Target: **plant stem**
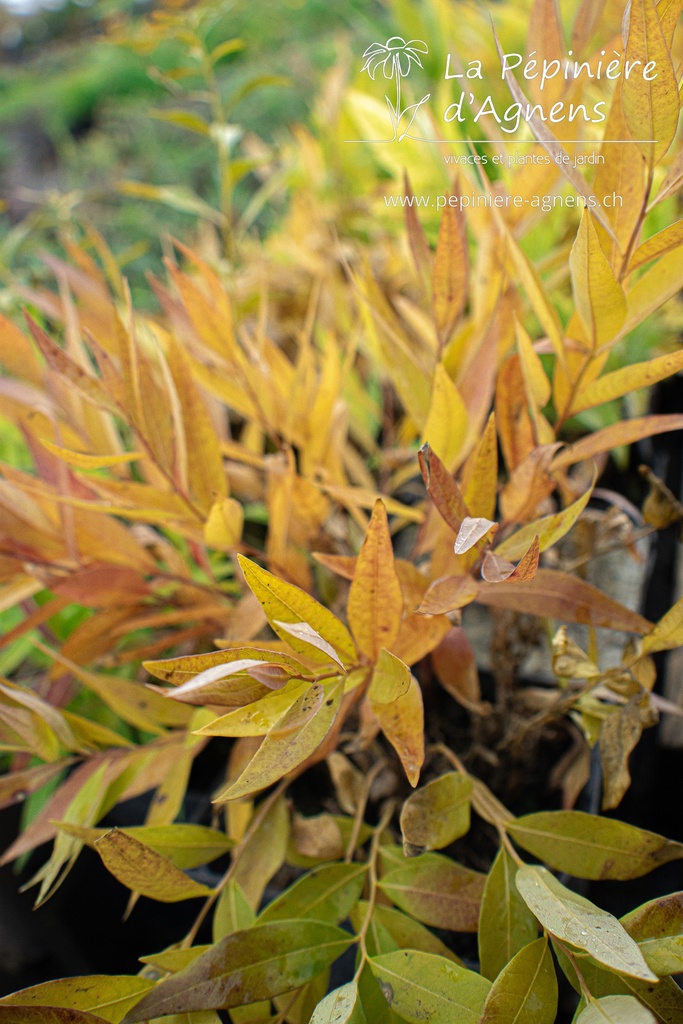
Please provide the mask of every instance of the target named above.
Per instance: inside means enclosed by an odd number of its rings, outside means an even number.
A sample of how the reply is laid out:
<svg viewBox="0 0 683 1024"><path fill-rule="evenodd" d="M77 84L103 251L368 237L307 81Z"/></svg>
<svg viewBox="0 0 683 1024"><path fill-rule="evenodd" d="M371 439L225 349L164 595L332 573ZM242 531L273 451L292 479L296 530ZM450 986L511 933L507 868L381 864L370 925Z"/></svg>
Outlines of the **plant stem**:
<svg viewBox="0 0 683 1024"><path fill-rule="evenodd" d="M377 870L377 861L381 837L388 825L394 813L396 802L392 800L386 806L373 836L370 852L369 863L369 884L368 905L365 917L357 937L360 947L360 957L359 962L353 981L357 982L369 957L366 945L366 939L375 905L378 885Z"/></svg>
<svg viewBox="0 0 683 1024"><path fill-rule="evenodd" d="M244 836L238 845L234 849L231 864L213 891L207 898L194 923L182 942L180 948L190 948L195 940L199 930L210 910L232 877L249 841L260 827L268 813L296 776L296 771L283 778L267 797L263 801L252 819Z"/></svg>

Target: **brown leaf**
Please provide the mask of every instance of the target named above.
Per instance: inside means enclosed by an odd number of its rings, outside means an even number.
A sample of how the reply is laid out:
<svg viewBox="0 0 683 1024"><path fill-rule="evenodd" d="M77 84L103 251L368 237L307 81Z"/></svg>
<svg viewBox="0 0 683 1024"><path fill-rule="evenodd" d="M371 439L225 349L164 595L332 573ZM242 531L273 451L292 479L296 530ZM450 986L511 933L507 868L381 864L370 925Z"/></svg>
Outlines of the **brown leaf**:
<svg viewBox="0 0 683 1024"><path fill-rule="evenodd" d="M630 785L631 779L628 764L630 755L640 739L643 729L656 724L658 717L647 696L636 695L624 707L614 710L605 720L600 731L600 757L603 774L603 789L602 810L617 808Z"/></svg>
<svg viewBox="0 0 683 1024"><path fill-rule="evenodd" d="M507 608L541 617L567 622L574 622L643 634L648 633L653 627L646 619L617 602L586 582L559 571L547 569L539 569L534 580L520 583L480 583L476 599L481 603L494 607Z"/></svg>
<svg viewBox="0 0 683 1024"><path fill-rule="evenodd" d="M438 457L426 443L418 452L418 460L426 488L436 508L448 526L457 534L464 519L470 514L457 483Z"/></svg>
<svg viewBox="0 0 683 1024"><path fill-rule="evenodd" d="M429 588L418 610L423 615L441 615L464 607L476 599L479 592L479 586L471 576L449 576L436 580Z"/></svg>

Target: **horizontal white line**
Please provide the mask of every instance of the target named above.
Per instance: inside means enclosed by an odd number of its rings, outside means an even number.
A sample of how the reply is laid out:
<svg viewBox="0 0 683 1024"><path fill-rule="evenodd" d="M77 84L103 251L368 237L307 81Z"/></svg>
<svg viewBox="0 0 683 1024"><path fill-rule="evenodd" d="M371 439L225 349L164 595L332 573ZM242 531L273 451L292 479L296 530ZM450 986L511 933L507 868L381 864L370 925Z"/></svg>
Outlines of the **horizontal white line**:
<svg viewBox="0 0 683 1024"><path fill-rule="evenodd" d="M432 139L412 139L409 141L416 141L431 144L455 145L460 144L527 144L550 145L554 143L561 144L583 144L597 146L604 144L657 144L659 140L620 140L616 139L602 140L581 140L571 139L565 140L557 139L547 140L527 139L523 140L503 139L448 140ZM343 140L347 143L390 144L398 140Z"/></svg>

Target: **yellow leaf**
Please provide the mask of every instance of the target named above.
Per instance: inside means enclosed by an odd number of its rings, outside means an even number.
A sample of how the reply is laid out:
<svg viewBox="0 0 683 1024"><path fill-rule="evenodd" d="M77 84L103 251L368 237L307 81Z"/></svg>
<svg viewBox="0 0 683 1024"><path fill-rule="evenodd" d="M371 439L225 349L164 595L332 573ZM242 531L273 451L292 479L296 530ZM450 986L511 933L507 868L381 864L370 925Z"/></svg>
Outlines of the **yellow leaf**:
<svg viewBox="0 0 683 1024"><path fill-rule="evenodd" d="M114 828L94 843L95 848L107 869L123 884L133 891L161 902L176 902L187 899L210 895L211 891L208 887L193 880L167 858L126 833Z"/></svg>
<svg viewBox="0 0 683 1024"><path fill-rule="evenodd" d="M622 94L623 109L629 130L651 170L669 149L677 130L679 110L679 98L676 76L657 12L653 0L632 0L630 7L629 29L625 60L641 62L629 77L623 81ZM645 73L649 63L649 73Z"/></svg>
<svg viewBox="0 0 683 1024"><path fill-rule="evenodd" d="M299 680L293 680L277 691L217 718L196 731L200 735L237 737L244 736L265 736L301 696L312 689L310 683ZM321 690L311 692L321 699Z"/></svg>
<svg viewBox="0 0 683 1024"><path fill-rule="evenodd" d="M416 679L411 676L409 690L389 704L371 700L372 709L384 734L398 754L411 786L415 787L418 783L420 770L424 760L424 713L421 689Z"/></svg>
<svg viewBox="0 0 683 1024"><path fill-rule="evenodd" d="M168 347L167 358L180 405L184 432L188 453L187 468L190 491L203 510L209 510L216 498L227 498L227 481L223 463L219 439L204 402L191 375L190 365L181 346L172 340Z"/></svg>
<svg viewBox="0 0 683 1024"><path fill-rule="evenodd" d="M214 549L226 551L235 550L241 539L244 519L243 506L235 498L219 498L212 506L207 520L204 527L204 539L206 544Z"/></svg>
<svg viewBox="0 0 683 1024"><path fill-rule="evenodd" d="M377 660L383 647L389 650L398 633L403 607L403 598L399 580L395 570L393 551L385 506L379 499L375 504L364 542L358 557L348 599L348 615L349 623L360 652L373 662Z"/></svg>
<svg viewBox="0 0 683 1024"><path fill-rule="evenodd" d="M545 331L560 362L565 363L565 351L562 327L556 310L550 301L544 285L537 271L520 247L510 231L505 227L504 229L507 241L507 247L522 287L531 306Z"/></svg>
<svg viewBox="0 0 683 1024"><path fill-rule="evenodd" d="M256 753L239 777L216 796L215 803L252 795L274 783L298 767L312 755L322 743L333 724L339 710L343 688L342 680L337 679L326 685L314 684L305 691L285 713L267 735Z"/></svg>
<svg viewBox="0 0 683 1024"><path fill-rule="evenodd" d="M633 233L636 229L645 198L646 178L644 161L634 158L634 149L624 114L622 99L622 80L616 83L609 114L604 129L604 139L625 141L611 143L601 146L601 156L605 161L597 167L594 183L594 190L605 217L609 220L616 239L611 239L600 225L598 232L614 268L618 269L629 247ZM622 197L623 202L613 202L612 198L615 194ZM604 199L610 197L605 205Z"/></svg>
<svg viewBox="0 0 683 1024"><path fill-rule="evenodd" d="M96 455L74 451L61 447L42 438L40 442L42 446L68 464L79 468L95 470L119 465L145 458L144 453L134 451L125 453L104 455Z"/></svg>
<svg viewBox="0 0 683 1024"><path fill-rule="evenodd" d="M571 406L572 415L616 399L632 392L656 383L679 372L683 367L683 348L682 350L643 362L624 367L604 375L586 387L578 390Z"/></svg>
<svg viewBox="0 0 683 1024"><path fill-rule="evenodd" d="M540 359L534 348L529 335L521 324L516 322L517 343L521 367L527 389L527 393L534 406L541 410L551 398L551 384L544 370Z"/></svg>
<svg viewBox="0 0 683 1024"><path fill-rule="evenodd" d="M557 543L572 527L588 504L597 478L597 472L595 468L592 483L581 497L560 512L542 518L525 526L501 543L495 550L495 554L511 560L523 557L537 536L541 553Z"/></svg>
<svg viewBox="0 0 683 1024"><path fill-rule="evenodd" d="M380 652L370 683L369 692L370 699L374 702L385 704L391 703L408 691L410 684L410 669L405 663L385 649Z"/></svg>
<svg viewBox="0 0 683 1024"><path fill-rule="evenodd" d="M629 264L629 272L683 245L683 220L679 220L649 238L641 244L634 254Z"/></svg>
<svg viewBox="0 0 683 1024"><path fill-rule="evenodd" d="M615 339L623 325L627 314L626 298L603 251L590 213L585 208L578 233L570 255L570 262L574 299L580 319L594 349Z"/></svg>
<svg viewBox="0 0 683 1024"><path fill-rule="evenodd" d="M330 657L310 643L294 636L276 623L306 623L331 645L346 664L353 664L357 658L355 646L347 629L334 614L296 586L286 583L239 554L238 559L247 583L263 608L270 624L276 633L294 650L317 662L329 663Z"/></svg>
<svg viewBox="0 0 683 1024"><path fill-rule="evenodd" d="M683 414L663 414L637 418L616 423L588 435L575 443L564 448L552 461L551 471L568 467L602 452L607 452L620 445L629 445L643 438L669 431L683 429Z"/></svg>
<svg viewBox="0 0 683 1024"><path fill-rule="evenodd" d="M489 418L481 440L466 465L463 475L464 497L471 516L492 519L495 513L497 496L498 446L494 413Z"/></svg>
<svg viewBox="0 0 683 1024"><path fill-rule="evenodd" d="M431 404L422 439L422 444L428 444L451 473L455 469L466 442L469 419L467 410L456 386L451 379L442 363L438 363L435 369Z"/></svg>

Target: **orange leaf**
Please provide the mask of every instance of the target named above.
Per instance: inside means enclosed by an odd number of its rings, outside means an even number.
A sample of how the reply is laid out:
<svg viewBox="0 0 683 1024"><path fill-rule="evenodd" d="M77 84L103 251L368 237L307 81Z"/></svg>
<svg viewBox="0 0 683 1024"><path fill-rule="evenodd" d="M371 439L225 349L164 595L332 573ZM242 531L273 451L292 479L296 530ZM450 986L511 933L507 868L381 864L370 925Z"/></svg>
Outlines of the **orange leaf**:
<svg viewBox="0 0 683 1024"><path fill-rule="evenodd" d="M441 346L445 345L465 307L468 283L468 254L466 230L464 216L460 208L446 206L442 213L433 271L433 304L437 333Z"/></svg>
<svg viewBox="0 0 683 1024"><path fill-rule="evenodd" d="M419 779L420 769L424 760L424 714L421 689L415 678L411 676L409 690L389 704L371 701L372 709L380 724L382 731L397 753L411 785L415 787Z"/></svg>
<svg viewBox="0 0 683 1024"><path fill-rule="evenodd" d="M385 506L379 499L375 504L364 542L358 558L348 601L348 620L358 648L371 661L376 661L383 647L390 648L398 633L403 609L403 598L399 581L395 569L393 551Z"/></svg>

